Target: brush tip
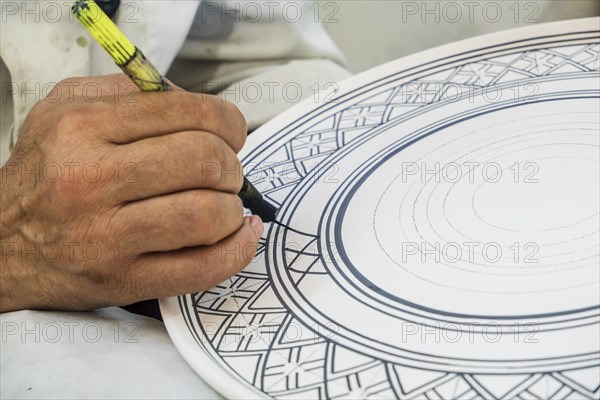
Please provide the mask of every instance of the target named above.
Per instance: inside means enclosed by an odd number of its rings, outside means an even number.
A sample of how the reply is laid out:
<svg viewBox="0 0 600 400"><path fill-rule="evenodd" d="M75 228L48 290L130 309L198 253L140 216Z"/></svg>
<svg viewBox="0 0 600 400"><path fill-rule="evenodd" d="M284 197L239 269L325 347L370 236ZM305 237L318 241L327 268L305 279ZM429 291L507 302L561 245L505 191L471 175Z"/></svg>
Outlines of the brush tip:
<svg viewBox="0 0 600 400"><path fill-rule="evenodd" d="M268 202L262 199L256 202L250 207L250 211L254 214L259 216L265 222L271 222L275 220L277 212L277 208Z"/></svg>

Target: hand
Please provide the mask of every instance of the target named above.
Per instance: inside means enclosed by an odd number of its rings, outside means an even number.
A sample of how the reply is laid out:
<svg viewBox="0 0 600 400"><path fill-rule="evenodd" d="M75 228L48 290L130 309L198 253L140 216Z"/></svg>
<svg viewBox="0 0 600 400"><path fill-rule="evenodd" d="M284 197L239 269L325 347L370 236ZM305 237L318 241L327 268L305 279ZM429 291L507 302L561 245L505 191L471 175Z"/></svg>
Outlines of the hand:
<svg viewBox="0 0 600 400"><path fill-rule="evenodd" d="M236 107L215 97L180 90L161 93L142 93L122 74L103 77L75 78L62 81L29 112L10 158L1 170L0 209L0 311L24 309L60 309L83 310L112 305L123 305L146 299L183 294L209 288L242 270L254 256L263 227L259 217L243 218L243 205L237 194L243 182L242 169L236 155L246 141L246 122Z"/></svg>

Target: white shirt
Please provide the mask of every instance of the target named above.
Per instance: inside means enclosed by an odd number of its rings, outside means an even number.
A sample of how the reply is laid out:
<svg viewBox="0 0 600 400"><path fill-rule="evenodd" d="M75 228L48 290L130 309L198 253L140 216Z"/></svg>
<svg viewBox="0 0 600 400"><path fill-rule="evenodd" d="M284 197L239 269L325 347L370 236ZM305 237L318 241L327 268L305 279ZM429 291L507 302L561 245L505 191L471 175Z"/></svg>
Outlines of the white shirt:
<svg viewBox="0 0 600 400"><path fill-rule="evenodd" d="M315 21L310 2L234 1L201 2L186 0L156 0L138 1L124 0L115 19L118 26L144 53L163 74L172 66L169 76L176 84L189 90L212 89L238 105L246 117L250 128L254 129L288 107L307 97L326 84L348 76L344 59L321 25ZM2 91L0 135L0 166L6 162L24 120L32 106L47 94L54 84L66 77L104 75L120 71L113 61L74 18L69 9L71 2L26 1L22 2L0 0L2 11L0 30L0 57L3 63L1 77ZM301 95L297 98L293 89L298 87ZM263 90L261 96L256 95L256 88ZM283 90L286 83L295 87Z"/></svg>

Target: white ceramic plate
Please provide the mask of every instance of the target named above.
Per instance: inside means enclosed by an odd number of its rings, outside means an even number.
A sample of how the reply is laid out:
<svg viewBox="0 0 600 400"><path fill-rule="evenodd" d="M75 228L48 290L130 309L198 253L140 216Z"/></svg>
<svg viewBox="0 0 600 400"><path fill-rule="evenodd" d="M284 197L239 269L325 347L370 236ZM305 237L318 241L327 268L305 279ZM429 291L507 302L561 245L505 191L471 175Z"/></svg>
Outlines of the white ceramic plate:
<svg viewBox="0 0 600 400"><path fill-rule="evenodd" d="M600 379L599 292L599 69L598 18L541 26L491 35L453 44L386 64L341 83L337 95L316 103L311 99L287 112L252 134L241 156L248 177L270 201L279 206L278 224L268 224L257 256L246 270L209 291L161 300L161 310L172 339L189 364L212 386L228 398L481 398L501 399L598 398Z"/></svg>

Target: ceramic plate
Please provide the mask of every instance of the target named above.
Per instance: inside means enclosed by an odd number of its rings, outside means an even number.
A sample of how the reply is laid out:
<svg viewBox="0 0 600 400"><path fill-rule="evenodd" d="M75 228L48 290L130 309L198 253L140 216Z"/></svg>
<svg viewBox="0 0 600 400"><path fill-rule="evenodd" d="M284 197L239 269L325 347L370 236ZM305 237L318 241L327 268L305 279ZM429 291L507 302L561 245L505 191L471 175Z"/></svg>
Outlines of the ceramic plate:
<svg viewBox="0 0 600 400"><path fill-rule="evenodd" d="M361 398L442 399L598 399L600 382L599 289L599 47L597 18L510 31L456 43L392 62L342 82L335 94L328 90L281 115L252 134L241 156L248 177L279 210L278 224L267 224L257 256L244 271L209 291L161 300L161 308L169 333L180 352L201 377L227 398Z"/></svg>

